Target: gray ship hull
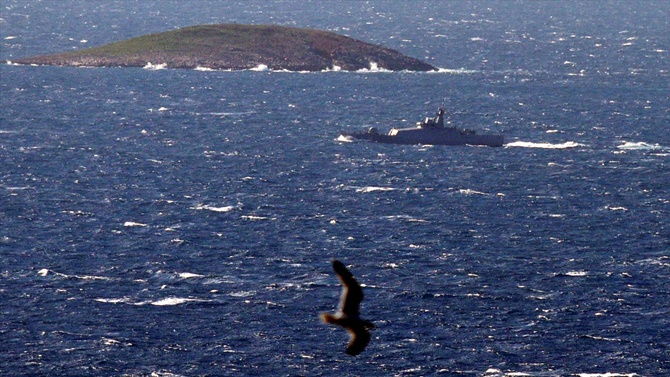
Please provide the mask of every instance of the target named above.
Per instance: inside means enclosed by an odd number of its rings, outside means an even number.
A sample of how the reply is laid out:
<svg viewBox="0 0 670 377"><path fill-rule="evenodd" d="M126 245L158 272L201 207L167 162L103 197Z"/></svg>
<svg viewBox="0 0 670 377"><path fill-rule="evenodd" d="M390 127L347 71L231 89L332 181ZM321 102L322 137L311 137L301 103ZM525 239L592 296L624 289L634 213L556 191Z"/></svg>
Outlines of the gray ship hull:
<svg viewBox="0 0 670 377"><path fill-rule="evenodd" d="M361 140L365 140L382 143L395 144L414 144L437 145L478 145L494 147L503 147L504 139L503 135L481 135L477 134L472 131L467 131L451 128L436 128L432 129L416 128L408 129L394 129L388 134L381 134L373 130L362 132L354 132L352 133L342 132L343 136Z"/></svg>
<svg viewBox="0 0 670 377"><path fill-rule="evenodd" d="M376 128L371 128L367 131L350 133L342 132L343 136L355 139L392 144L413 144L436 145L480 145L494 147L502 147L505 138L501 135L479 135L475 131L456 128L457 127L445 127L444 117L446 112L443 108L439 108L437 115L433 118L427 118L423 121L417 123L416 127L400 129L393 128L388 134L382 134L378 132Z"/></svg>

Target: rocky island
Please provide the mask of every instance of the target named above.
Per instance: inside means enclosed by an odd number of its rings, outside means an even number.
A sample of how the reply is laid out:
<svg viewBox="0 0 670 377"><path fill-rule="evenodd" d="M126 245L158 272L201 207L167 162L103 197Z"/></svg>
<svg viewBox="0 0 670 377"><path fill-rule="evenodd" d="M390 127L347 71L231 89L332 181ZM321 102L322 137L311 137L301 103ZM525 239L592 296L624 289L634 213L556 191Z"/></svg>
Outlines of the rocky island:
<svg viewBox="0 0 670 377"><path fill-rule="evenodd" d="M273 70L304 71L340 70L354 71L373 67L393 71L432 71L436 68L417 59L406 56L392 49L364 42L331 32L312 29L266 25L220 24L195 26L133 38L123 41L71 52L20 59L13 62L19 64L102 67L144 67L149 63L170 68L233 70L241 70L264 66Z"/></svg>

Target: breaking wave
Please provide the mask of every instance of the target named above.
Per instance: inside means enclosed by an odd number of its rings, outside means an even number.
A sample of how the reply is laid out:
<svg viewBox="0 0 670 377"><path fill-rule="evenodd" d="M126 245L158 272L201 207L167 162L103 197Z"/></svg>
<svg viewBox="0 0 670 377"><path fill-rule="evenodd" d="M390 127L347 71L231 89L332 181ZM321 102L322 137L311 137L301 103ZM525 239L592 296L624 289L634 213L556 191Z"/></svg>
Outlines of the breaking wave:
<svg viewBox="0 0 670 377"><path fill-rule="evenodd" d="M515 142L505 144L505 147L515 147L530 148L553 149L566 149L582 147L587 145L571 141L556 144L548 143L541 143L521 141L517 141Z"/></svg>
<svg viewBox="0 0 670 377"><path fill-rule="evenodd" d="M152 64L151 62L147 62L147 64L142 68L149 70L160 70L167 69L167 65L166 63L158 64Z"/></svg>
<svg viewBox="0 0 670 377"><path fill-rule="evenodd" d="M357 70L356 72L362 73L381 72L385 72L383 73L389 72L393 72L393 71L383 68L378 67L378 63L370 61L370 67Z"/></svg>
<svg viewBox="0 0 670 377"><path fill-rule="evenodd" d="M214 212L219 212L223 213L232 211L236 209L239 209L241 205L239 204L235 205L218 207L207 205L198 205L192 208L196 210L206 210Z"/></svg>
<svg viewBox="0 0 670 377"><path fill-rule="evenodd" d="M384 192L385 191L392 191L397 189L390 187L381 187L370 186L366 187L356 188L356 192L363 193L367 193L380 191Z"/></svg>
<svg viewBox="0 0 670 377"><path fill-rule="evenodd" d="M191 298L171 297L156 300L152 301L136 301L127 297L122 298L95 298L94 301L102 303L117 304L125 304L137 306L151 305L156 306L173 306L190 303L206 303L213 302L212 300L198 299Z"/></svg>
<svg viewBox="0 0 670 377"><path fill-rule="evenodd" d="M662 146L658 144L651 144L643 142L631 142L625 141L622 145L617 146L618 149L627 150L636 150L659 151L670 151L670 147Z"/></svg>

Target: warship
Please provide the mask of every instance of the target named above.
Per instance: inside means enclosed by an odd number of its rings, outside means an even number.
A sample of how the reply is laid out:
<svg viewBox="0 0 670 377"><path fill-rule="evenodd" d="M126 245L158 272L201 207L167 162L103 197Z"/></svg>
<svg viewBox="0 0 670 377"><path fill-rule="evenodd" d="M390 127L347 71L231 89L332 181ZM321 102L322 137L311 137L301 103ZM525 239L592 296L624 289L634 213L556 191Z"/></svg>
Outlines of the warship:
<svg viewBox="0 0 670 377"><path fill-rule="evenodd" d="M352 132L341 132L342 137L359 140L365 140L382 143L399 144L451 145L480 145L494 147L499 147L503 145L504 139L503 135L492 135L478 134L473 130L462 129L457 127L445 126L444 121L445 110L441 106L434 118L426 117L423 121L417 122L416 127L406 128L393 128L386 134L382 134L374 126L366 131Z"/></svg>

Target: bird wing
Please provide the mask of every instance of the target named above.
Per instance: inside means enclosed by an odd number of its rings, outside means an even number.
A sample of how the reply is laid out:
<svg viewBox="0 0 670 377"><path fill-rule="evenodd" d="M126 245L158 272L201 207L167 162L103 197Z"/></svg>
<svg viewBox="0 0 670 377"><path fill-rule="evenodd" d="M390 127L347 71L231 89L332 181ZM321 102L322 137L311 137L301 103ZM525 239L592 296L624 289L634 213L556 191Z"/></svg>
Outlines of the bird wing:
<svg viewBox="0 0 670 377"><path fill-rule="evenodd" d="M343 314L350 316L359 316L359 308L360 304L363 299L363 294L362 289L359 284L353 276L353 274L346 268L344 264L334 259L333 264L333 268L343 285L340 304L340 309Z"/></svg>

